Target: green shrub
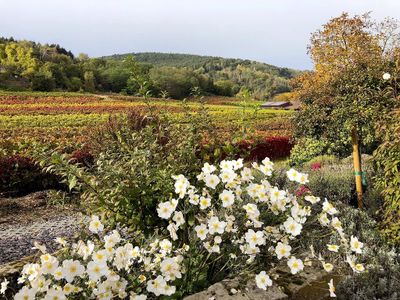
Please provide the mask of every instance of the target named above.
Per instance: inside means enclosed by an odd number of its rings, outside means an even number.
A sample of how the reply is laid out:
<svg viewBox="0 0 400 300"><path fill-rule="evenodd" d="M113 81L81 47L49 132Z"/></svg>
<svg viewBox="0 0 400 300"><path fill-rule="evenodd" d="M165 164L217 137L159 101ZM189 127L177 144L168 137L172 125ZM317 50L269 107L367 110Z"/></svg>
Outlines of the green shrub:
<svg viewBox="0 0 400 300"><path fill-rule="evenodd" d="M300 165L305 163L318 156L325 154L331 154L328 146L329 146L327 142L323 140L317 140L310 138L304 138L298 140L293 148L292 147L290 158L290 163L293 165Z"/></svg>
<svg viewBox="0 0 400 300"><path fill-rule="evenodd" d="M340 165L328 165L326 166L322 166L319 170L311 171L309 174L309 181L308 186L314 194L321 195L326 195L330 200L335 202L340 201L348 204L353 197L355 192L354 185L354 173L351 169L346 166Z"/></svg>
<svg viewBox="0 0 400 300"><path fill-rule="evenodd" d="M400 207L400 127L400 111L392 113L390 123L380 126L379 131L383 139L383 143L378 148L374 155L377 163L378 171L377 175L375 178L377 186L383 191L384 203L384 232L392 238L396 243L400 243L400 215L399 213Z"/></svg>

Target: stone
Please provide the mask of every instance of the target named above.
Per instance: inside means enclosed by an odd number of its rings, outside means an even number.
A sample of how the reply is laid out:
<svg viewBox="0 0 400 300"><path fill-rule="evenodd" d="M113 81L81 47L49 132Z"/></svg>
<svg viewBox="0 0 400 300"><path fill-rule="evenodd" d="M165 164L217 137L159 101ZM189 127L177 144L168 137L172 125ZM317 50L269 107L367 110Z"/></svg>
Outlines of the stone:
<svg viewBox="0 0 400 300"><path fill-rule="evenodd" d="M235 279L226 279L209 287L208 289L204 291L184 298L186 300L229 300L227 299L236 300L285 300L290 298L284 293L275 285L269 288L265 291L257 287L254 282L249 281L245 286L240 286L239 280Z"/></svg>

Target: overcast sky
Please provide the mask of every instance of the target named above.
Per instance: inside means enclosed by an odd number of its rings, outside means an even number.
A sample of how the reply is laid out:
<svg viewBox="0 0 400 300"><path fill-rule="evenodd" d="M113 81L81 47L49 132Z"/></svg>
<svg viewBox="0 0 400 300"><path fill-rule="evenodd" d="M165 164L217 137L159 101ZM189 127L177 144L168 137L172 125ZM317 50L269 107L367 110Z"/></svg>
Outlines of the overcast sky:
<svg viewBox="0 0 400 300"><path fill-rule="evenodd" d="M389 16L400 19L400 0L141 0L0 0L0 36L32 40L44 43L58 43L76 54L83 52L93 57L128 52L172 52L252 59L277 65L300 69L311 69L312 65L306 52L310 34L331 18L339 15L344 11L359 14L372 10L372 17L379 19Z"/></svg>

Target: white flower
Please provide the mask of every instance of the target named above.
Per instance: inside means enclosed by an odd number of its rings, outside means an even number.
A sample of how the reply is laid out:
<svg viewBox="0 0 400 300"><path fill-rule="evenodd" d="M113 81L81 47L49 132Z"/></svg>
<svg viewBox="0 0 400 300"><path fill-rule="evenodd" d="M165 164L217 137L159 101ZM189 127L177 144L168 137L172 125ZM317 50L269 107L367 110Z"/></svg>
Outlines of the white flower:
<svg viewBox="0 0 400 300"><path fill-rule="evenodd" d="M6 277L2 283L1 282L0 294L5 294L6 289L7 291L7 285L8 287L9 282Z"/></svg>
<svg viewBox="0 0 400 300"><path fill-rule="evenodd" d="M104 239L106 247L113 247L121 241L121 237L118 231L116 230L112 230L114 231L110 234L105 236Z"/></svg>
<svg viewBox="0 0 400 300"><path fill-rule="evenodd" d="M237 175L233 170L225 170L227 171L223 171L220 175L220 177L223 183L227 183L228 184L232 182L236 179Z"/></svg>
<svg viewBox="0 0 400 300"><path fill-rule="evenodd" d="M149 280L147 283L147 291L153 293L157 296L159 296L162 294L164 294L165 289L167 285L167 283L164 278L163 276L159 275L156 279L152 280Z"/></svg>
<svg viewBox="0 0 400 300"><path fill-rule="evenodd" d="M82 256L85 261L92 253L94 249L94 244L92 241L88 240L86 245L81 239L78 243L79 244L75 244L74 246L78 255Z"/></svg>
<svg viewBox="0 0 400 300"><path fill-rule="evenodd" d="M220 167L222 171L231 171L233 169L233 165L234 165L233 161L228 161L224 160L220 162Z"/></svg>
<svg viewBox="0 0 400 300"><path fill-rule="evenodd" d="M221 244L222 243L222 239L221 236L215 236L214 239L214 243L217 244Z"/></svg>
<svg viewBox="0 0 400 300"><path fill-rule="evenodd" d="M361 264L355 264L353 268L353 269L356 273L360 273L364 271L365 269L363 265Z"/></svg>
<svg viewBox="0 0 400 300"><path fill-rule="evenodd" d="M331 263L327 263L323 262L322 263L324 270L328 272L328 273L332 271L333 269L333 265Z"/></svg>
<svg viewBox="0 0 400 300"><path fill-rule="evenodd" d="M58 290L56 289L52 288L48 290L45 297L44 296L44 300L63 300L67 298L62 290Z"/></svg>
<svg viewBox="0 0 400 300"><path fill-rule="evenodd" d="M250 181L254 179L254 177L252 175L252 170L249 168L245 167L245 169L244 167L240 174L242 180L245 181Z"/></svg>
<svg viewBox="0 0 400 300"><path fill-rule="evenodd" d="M203 167L202 170L203 173L205 174L209 174L213 173L216 169L217 168L213 165L210 165L210 164L206 162Z"/></svg>
<svg viewBox="0 0 400 300"><path fill-rule="evenodd" d="M106 264L104 263L99 263L94 261L90 261L87 266L87 274L89 275L89 279L92 281L97 282L102 276L106 276L109 274L109 270Z"/></svg>
<svg viewBox="0 0 400 300"><path fill-rule="evenodd" d="M55 239L55 243L56 242L61 245L61 246L66 247L68 243L64 238L58 237Z"/></svg>
<svg viewBox="0 0 400 300"><path fill-rule="evenodd" d="M297 182L301 184L305 184L309 182L308 175L309 174L299 173L299 177L297 181Z"/></svg>
<svg viewBox="0 0 400 300"><path fill-rule="evenodd" d="M299 172L292 168L290 170L286 172L287 176L290 181L297 181L300 175Z"/></svg>
<svg viewBox="0 0 400 300"><path fill-rule="evenodd" d="M261 271L257 276L256 274L256 283L258 288L265 290L268 288L266 287L272 286L272 281L268 275L267 275L265 271Z"/></svg>
<svg viewBox="0 0 400 300"><path fill-rule="evenodd" d="M343 230L342 225L342 224L338 218L336 217L332 219L331 223L332 227L336 229L337 231L341 231Z"/></svg>
<svg viewBox="0 0 400 300"><path fill-rule="evenodd" d="M289 217L283 224L285 231L293 236L296 236L300 234L302 229L302 225L297 222L291 217Z"/></svg>
<svg viewBox="0 0 400 300"><path fill-rule="evenodd" d="M92 255L92 259L97 262L100 263L105 263L107 262L108 254L106 250L104 249L93 253Z"/></svg>
<svg viewBox="0 0 400 300"><path fill-rule="evenodd" d="M85 271L85 269L83 265L77 260L68 259L68 260L63 261L62 268L62 272L63 276L67 282L71 283L77 275L78 276L82 276Z"/></svg>
<svg viewBox="0 0 400 300"><path fill-rule="evenodd" d="M25 286L14 296L14 300L33 300L35 299L36 291L33 289L26 286Z"/></svg>
<svg viewBox="0 0 400 300"><path fill-rule="evenodd" d="M304 266L302 260L300 259L296 259L296 257L292 256L288 261L287 263L289 267L292 274L295 274L302 270L303 270Z"/></svg>
<svg viewBox="0 0 400 300"><path fill-rule="evenodd" d="M269 192L271 201L278 201L284 199L286 195L286 192L282 190L280 190L276 187L274 187L269 190Z"/></svg>
<svg viewBox="0 0 400 300"><path fill-rule="evenodd" d="M331 279L328 284L330 295L330 297L336 297L334 284L333 283L333 279Z"/></svg>
<svg viewBox="0 0 400 300"><path fill-rule="evenodd" d="M363 243L359 241L357 237L351 236L350 245L351 246L351 250L355 252L356 253L361 254L362 252Z"/></svg>
<svg viewBox="0 0 400 300"><path fill-rule="evenodd" d="M226 226L226 222L222 221L219 221L218 217L211 217L208 222L209 233L212 234L216 233L223 234Z"/></svg>
<svg viewBox="0 0 400 300"><path fill-rule="evenodd" d="M232 191L228 190L224 190L219 196L219 197L222 202L222 206L225 207L231 207L234 202L234 193Z"/></svg>
<svg viewBox="0 0 400 300"><path fill-rule="evenodd" d="M186 192L187 189L190 184L188 180L181 174L177 176L173 176L174 179L176 180L174 185L175 189L175 193L179 195L180 198L182 198L185 196Z"/></svg>
<svg viewBox="0 0 400 300"><path fill-rule="evenodd" d="M233 168L235 170L241 169L243 166L243 159L239 158L241 159L236 160L232 162Z"/></svg>
<svg viewBox="0 0 400 300"><path fill-rule="evenodd" d="M66 294L64 295L68 295L72 293L77 287L69 283L65 284L63 288L63 292Z"/></svg>
<svg viewBox="0 0 400 300"><path fill-rule="evenodd" d="M339 248L339 247L338 245L328 244L327 243L328 250L332 252L338 252Z"/></svg>
<svg viewBox="0 0 400 300"><path fill-rule="evenodd" d="M218 176L213 174L207 174L204 179L205 181L206 186L210 188L215 189L216 187L220 182L220 180Z"/></svg>
<svg viewBox="0 0 400 300"><path fill-rule="evenodd" d="M200 224L202 225L198 225L194 228L199 239L202 240L206 239L208 232L207 226L204 224Z"/></svg>
<svg viewBox="0 0 400 300"><path fill-rule="evenodd" d="M328 201L326 198L325 201L324 201L322 209L327 213L331 215L337 214L338 212L334 206L329 202Z"/></svg>
<svg viewBox="0 0 400 300"><path fill-rule="evenodd" d="M211 206L211 199L207 198L202 196L201 198L200 196L200 202L199 200L200 208L201 209L203 210Z"/></svg>
<svg viewBox="0 0 400 300"><path fill-rule="evenodd" d="M57 268L59 263L57 259L54 257L53 256L50 260L44 261L42 259L42 268L41 270L42 274L54 274L54 273Z"/></svg>
<svg viewBox="0 0 400 300"><path fill-rule="evenodd" d="M166 258L161 262L160 267L160 269L163 275L167 281L174 280L177 278L181 278L180 266L174 258Z"/></svg>
<svg viewBox="0 0 400 300"><path fill-rule="evenodd" d="M27 264L25 265L24 266L22 272L23 275L27 275L28 276L28 280L31 281L35 279L39 274L40 276L41 268L39 264Z"/></svg>
<svg viewBox="0 0 400 300"><path fill-rule="evenodd" d="M245 236L246 242L251 246L249 247L254 247L258 245L262 245L265 244L264 232L260 231L255 232L254 230L250 229L246 232Z"/></svg>
<svg viewBox="0 0 400 300"><path fill-rule="evenodd" d="M140 295L136 294L133 294L132 296L131 294L129 300L145 300L147 299L147 295L139 294Z"/></svg>
<svg viewBox="0 0 400 300"><path fill-rule="evenodd" d="M314 204L320 201L320 198L319 197L311 196L307 195L309 196L305 196L304 199L312 204Z"/></svg>
<svg viewBox="0 0 400 300"><path fill-rule="evenodd" d="M169 230L170 236L172 239L172 240L176 241L178 238L177 234L176 233L177 229L178 229L176 225L174 223L170 223L167 227L168 232Z"/></svg>
<svg viewBox="0 0 400 300"><path fill-rule="evenodd" d="M175 211L174 213L173 220L176 224L177 228L178 227L186 222L185 221L183 214L182 213L182 212Z"/></svg>
<svg viewBox="0 0 400 300"><path fill-rule="evenodd" d="M282 257L286 257L286 258L290 256L291 246L287 244L281 243L283 242L278 242L277 247L276 245L275 252L276 254L278 259L280 260Z"/></svg>
<svg viewBox="0 0 400 300"><path fill-rule="evenodd" d="M175 208L173 204L169 201L165 202L162 202L158 204L157 212L159 217L163 219L169 219L174 211L175 211Z"/></svg>
<svg viewBox="0 0 400 300"><path fill-rule="evenodd" d="M260 213L257 206L254 204L253 204L250 203L243 206L243 209L245 209L247 214L249 218L254 219L256 219L260 214Z"/></svg>
<svg viewBox="0 0 400 300"><path fill-rule="evenodd" d="M319 218L319 222L320 222L322 226L328 226L330 223L330 221L326 213L321 213Z"/></svg>
<svg viewBox="0 0 400 300"><path fill-rule="evenodd" d="M389 80L391 77L392 76L388 73L384 73L382 77L383 77L384 80Z"/></svg>
<svg viewBox="0 0 400 300"><path fill-rule="evenodd" d="M163 239L159 244L161 250L165 253L170 253L172 249L172 243L167 239Z"/></svg>
<svg viewBox="0 0 400 300"><path fill-rule="evenodd" d="M100 221L99 217L95 215L93 215L91 219L91 221L89 225L89 230L92 232L97 234L98 233L103 231L104 227L104 226Z"/></svg>

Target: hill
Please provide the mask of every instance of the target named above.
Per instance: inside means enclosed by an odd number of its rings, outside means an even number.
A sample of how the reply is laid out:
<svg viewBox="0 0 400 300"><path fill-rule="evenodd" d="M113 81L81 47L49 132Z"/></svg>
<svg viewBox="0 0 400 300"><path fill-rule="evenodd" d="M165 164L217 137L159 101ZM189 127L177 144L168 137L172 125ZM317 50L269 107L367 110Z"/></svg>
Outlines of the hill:
<svg viewBox="0 0 400 300"><path fill-rule="evenodd" d="M83 54L76 57L69 51L56 44L42 44L31 41L0 38L0 89L16 90L61 91L112 92L136 95L145 92L157 97L166 96L177 99L181 99L190 96L194 89L208 95L234 96L240 93L250 93L255 99L269 99L276 95L290 91L289 81L298 71L249 60L171 53L143 53L121 54L97 58L91 58Z"/></svg>
<svg viewBox="0 0 400 300"><path fill-rule="evenodd" d="M298 74L299 71L287 68L283 68L260 62L242 59L227 58L186 54L168 53L145 52L139 53L118 54L101 58L114 61L122 61L128 57L133 56L137 62L147 64L159 68L185 68L207 77L214 82L218 93L230 96L236 94L242 88L246 88L250 90L257 99L269 98L276 94L290 91L289 80Z"/></svg>

